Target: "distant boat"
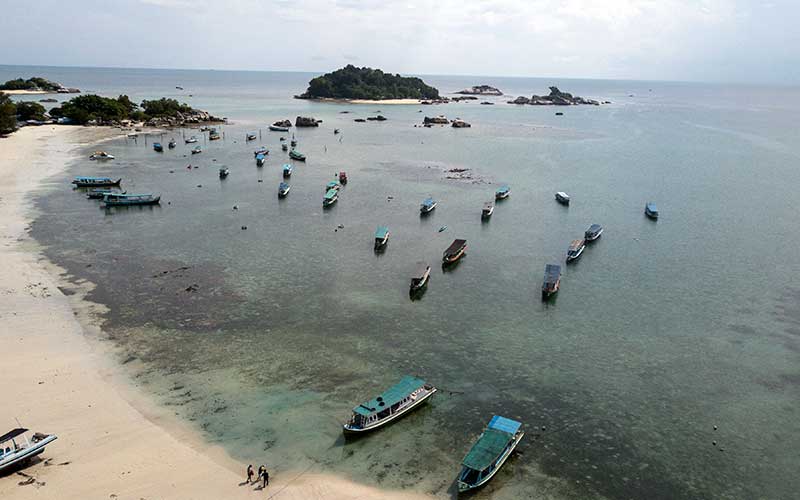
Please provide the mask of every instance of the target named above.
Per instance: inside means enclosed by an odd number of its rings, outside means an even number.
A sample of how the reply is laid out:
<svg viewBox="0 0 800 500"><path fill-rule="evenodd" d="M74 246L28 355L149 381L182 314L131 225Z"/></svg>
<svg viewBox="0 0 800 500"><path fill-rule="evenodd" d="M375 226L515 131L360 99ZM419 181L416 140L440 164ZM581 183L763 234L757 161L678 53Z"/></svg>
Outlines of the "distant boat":
<svg viewBox="0 0 800 500"><path fill-rule="evenodd" d="M71 183L78 187L102 187L119 186L121 183L121 177L115 180L107 177L87 177L79 176L74 179Z"/></svg>
<svg viewBox="0 0 800 500"><path fill-rule="evenodd" d="M177 144L174 138L173 138L169 141L168 146L169 147L167 148L172 149L176 148Z"/></svg>
<svg viewBox="0 0 800 500"><path fill-rule="evenodd" d="M292 139L290 142L291 147L294 148L297 146L297 140L293 138Z"/></svg>
<svg viewBox="0 0 800 500"><path fill-rule="evenodd" d="M160 196L152 194L107 194L103 199L103 203L106 207L121 206L153 205L160 203Z"/></svg>
<svg viewBox="0 0 800 500"><path fill-rule="evenodd" d="M291 164L284 164L283 167L283 177L286 178L290 177L292 174L293 168Z"/></svg>
<svg viewBox="0 0 800 500"><path fill-rule="evenodd" d="M294 160L299 161L305 162L307 157L303 154L293 149L289 152L289 157Z"/></svg>
<svg viewBox="0 0 800 500"><path fill-rule="evenodd" d="M451 245L444 251L443 256L443 264L447 265L452 264L456 262L464 255L467 248L467 241L463 239L455 239Z"/></svg>
<svg viewBox="0 0 800 500"><path fill-rule="evenodd" d="M424 215L429 213L436 208L438 203L432 198L426 198L422 203L420 207L420 213Z"/></svg>
<svg viewBox="0 0 800 500"><path fill-rule="evenodd" d="M198 154L202 153L202 149L199 145L192 149L191 154Z"/></svg>
<svg viewBox="0 0 800 500"><path fill-rule="evenodd" d="M566 262L569 263L578 259L582 254L585 248L585 240L580 239L578 240L573 240L570 245L567 252L566 257Z"/></svg>
<svg viewBox="0 0 800 500"><path fill-rule="evenodd" d="M406 375L395 385L376 397L353 408L352 417L343 427L345 434L365 433L379 428L392 422L418 407L438 391L435 387L421 379Z"/></svg>
<svg viewBox="0 0 800 500"><path fill-rule="evenodd" d="M254 151L254 157L258 156L260 154L266 156L269 154L269 150L264 146L261 146Z"/></svg>
<svg viewBox="0 0 800 500"><path fill-rule="evenodd" d="M255 156L256 164L259 167L263 166L265 162L265 157L263 154L259 154Z"/></svg>
<svg viewBox="0 0 800 500"><path fill-rule="evenodd" d="M34 433L29 439L27 434L30 430L23 428L16 428L0 436L0 473L1 473L23 463L40 454L45 450L45 446L57 439L56 435L50 434Z"/></svg>
<svg viewBox="0 0 800 500"><path fill-rule="evenodd" d="M219 170L219 178L221 179L225 179L229 174L229 169L226 167L220 167Z"/></svg>
<svg viewBox="0 0 800 500"><path fill-rule="evenodd" d="M603 231L603 227L598 224L592 224L585 232L585 241L590 242L597 240L602 235Z"/></svg>
<svg viewBox="0 0 800 500"><path fill-rule="evenodd" d="M486 202L483 207L481 215L483 219L487 219L491 217L495 208L495 206L493 202Z"/></svg>
<svg viewBox="0 0 800 500"><path fill-rule="evenodd" d="M340 184L347 184L348 180L346 172L343 171L338 174Z"/></svg>
<svg viewBox="0 0 800 500"><path fill-rule="evenodd" d="M563 116L563 112L556 112L555 115L558 116Z"/></svg>
<svg viewBox="0 0 800 500"><path fill-rule="evenodd" d="M487 427L474 444L462 461L462 469L458 477L458 492L465 492L482 486L492 479L502 466L521 440L525 433L520 430L521 423L507 418L495 415L490 421Z"/></svg>
<svg viewBox="0 0 800 500"><path fill-rule="evenodd" d="M421 289L426 286L429 280L431 268L427 263L423 262L417 262L416 269L414 273L411 278L410 289L413 292Z"/></svg>
<svg viewBox="0 0 800 500"><path fill-rule="evenodd" d="M326 192L323 201L323 209L331 206L338 201L338 189L331 189Z"/></svg>
<svg viewBox="0 0 800 500"><path fill-rule="evenodd" d="M326 184L325 189L326 192L332 189L337 190L339 190L341 186L340 185L337 181L331 181Z"/></svg>
<svg viewBox="0 0 800 500"><path fill-rule="evenodd" d="M570 203L570 198L568 194L564 192L558 192L556 193L555 194L555 199L560 203L568 206Z"/></svg>
<svg viewBox="0 0 800 500"><path fill-rule="evenodd" d="M278 194L279 198L283 198L287 196L290 190L290 185L285 182L280 182L279 187Z"/></svg>
<svg viewBox="0 0 800 500"><path fill-rule="evenodd" d="M284 152L288 151L288 145L286 143L282 143L284 144L281 144L281 148Z"/></svg>
<svg viewBox="0 0 800 500"><path fill-rule="evenodd" d="M334 135L336 135L340 133L340 131L337 127L335 130L334 128Z"/></svg>
<svg viewBox="0 0 800 500"><path fill-rule="evenodd" d="M119 192L106 189L99 188L89 189L87 193L87 199L102 199L108 194L125 194L125 191Z"/></svg>
<svg viewBox="0 0 800 500"><path fill-rule="evenodd" d="M97 151L90 155L89 158L91 160L110 160L116 158L112 155L111 155L104 151Z"/></svg>
<svg viewBox="0 0 800 500"><path fill-rule="evenodd" d="M379 250L384 249L388 241L390 233L388 227L384 226L378 226L375 234L374 249Z"/></svg>
<svg viewBox="0 0 800 500"><path fill-rule="evenodd" d="M208 126L201 126L199 130L201 132L205 132L210 130L210 127Z"/></svg>
<svg viewBox="0 0 800 500"><path fill-rule="evenodd" d="M209 140L213 141L214 140L219 140L221 136L220 135L216 128L212 128L209 132Z"/></svg>
<svg viewBox="0 0 800 500"><path fill-rule="evenodd" d="M273 125L271 125L268 127L270 131L277 132L289 132L289 128Z"/></svg>
<svg viewBox="0 0 800 500"><path fill-rule="evenodd" d="M510 187L507 185L503 185L498 189L496 190L495 197L496 200L502 200L507 198L510 194Z"/></svg>
<svg viewBox="0 0 800 500"><path fill-rule="evenodd" d="M161 143L157 142L156 141L153 145L153 147L154 151L159 152L163 152L163 147Z"/></svg>
<svg viewBox="0 0 800 500"><path fill-rule="evenodd" d="M542 298L546 299L552 296L558 292L560 287L561 266L556 264L547 264L545 268L545 273L542 288Z"/></svg>
<svg viewBox="0 0 800 500"><path fill-rule="evenodd" d="M184 88L180 86L179 86L174 87L178 90L184 90Z"/></svg>
<svg viewBox="0 0 800 500"><path fill-rule="evenodd" d="M441 226L438 230L439 233L443 232L447 230L447 226L445 225L446 226Z"/></svg>
<svg viewBox="0 0 800 500"><path fill-rule="evenodd" d="M196 136L192 136L186 139L185 138L185 143L188 144L197 143L198 141L197 137Z"/></svg>
<svg viewBox="0 0 800 500"><path fill-rule="evenodd" d="M248 133L246 136L246 141L251 141L256 139L257 138L257 134L253 133Z"/></svg>
<svg viewBox="0 0 800 500"><path fill-rule="evenodd" d="M645 207L645 215L650 218L654 220L658 220L659 214L656 204L651 202L648 202Z"/></svg>

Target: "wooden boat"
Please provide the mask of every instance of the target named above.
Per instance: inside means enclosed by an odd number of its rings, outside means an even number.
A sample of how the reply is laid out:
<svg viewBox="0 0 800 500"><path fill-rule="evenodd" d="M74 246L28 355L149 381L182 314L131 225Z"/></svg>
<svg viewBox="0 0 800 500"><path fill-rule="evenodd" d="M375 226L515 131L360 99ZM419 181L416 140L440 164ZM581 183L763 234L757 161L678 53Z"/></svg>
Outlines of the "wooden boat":
<svg viewBox="0 0 800 500"><path fill-rule="evenodd" d="M542 288L542 298L545 300L558 292L560 286L561 266L556 264L547 264L545 268L545 273Z"/></svg>
<svg viewBox="0 0 800 500"><path fill-rule="evenodd" d="M457 480L459 494L482 486L492 479L503 465L519 443L524 435L520 429L522 423L495 414L490 421L488 425L462 461L462 468Z"/></svg>
<svg viewBox="0 0 800 500"><path fill-rule="evenodd" d="M429 280L431 268L427 263L423 262L417 262L417 266L415 271L411 278L410 289L413 292L421 289L426 286Z"/></svg>
<svg viewBox="0 0 800 500"><path fill-rule="evenodd" d="M209 132L209 140L213 141L215 140L219 140L221 136L220 135L216 128L212 128Z"/></svg>
<svg viewBox="0 0 800 500"><path fill-rule="evenodd" d="M337 181L331 181L326 184L325 189L326 192L332 189L339 191L337 190L339 190L341 186L340 185Z"/></svg>
<svg viewBox="0 0 800 500"><path fill-rule="evenodd" d="M483 207L481 215L483 219L488 219L492 215L495 208L495 206L493 202L486 202Z"/></svg>
<svg viewBox="0 0 800 500"><path fill-rule="evenodd" d="M467 248L467 241L463 239L455 239L451 245L443 252L443 265L452 264L456 262L464 255Z"/></svg>
<svg viewBox="0 0 800 500"><path fill-rule="evenodd" d="M0 436L0 474L16 466L18 466L28 461L32 458L44 452L45 446L57 439L57 435L49 434L35 433L28 439L29 430L24 428L16 428Z"/></svg>
<svg viewBox="0 0 800 500"><path fill-rule="evenodd" d="M159 142L155 142L153 145L153 147L154 151L159 152L163 152L163 147L161 143Z"/></svg>
<svg viewBox="0 0 800 500"><path fill-rule="evenodd" d="M186 139L185 140L185 144L190 144L199 142L196 136L192 136Z"/></svg>
<svg viewBox="0 0 800 500"><path fill-rule="evenodd" d="M423 215L429 213L436 208L438 202L431 198L426 198L422 203L420 207L420 213Z"/></svg>
<svg viewBox="0 0 800 500"><path fill-rule="evenodd" d="M369 432L384 426L402 417L418 407L438 391L435 387L421 379L406 375L396 384L374 398L353 408L352 415L349 421L343 425L344 434L356 434Z"/></svg>
<svg viewBox="0 0 800 500"><path fill-rule="evenodd" d="M289 157L294 160L299 161L305 162L307 157L303 154L293 149L289 152Z"/></svg>
<svg viewBox="0 0 800 500"><path fill-rule="evenodd" d="M496 200L503 200L507 198L510 194L510 188L507 184L502 186L496 190L495 197Z"/></svg>
<svg viewBox="0 0 800 500"><path fill-rule="evenodd" d="M191 154L193 155L202 153L202 149L199 145L192 149Z"/></svg>
<svg viewBox="0 0 800 500"><path fill-rule="evenodd" d="M266 157L269 153L269 151L266 147L262 146L261 146L254 151L254 157L258 156L260 154Z"/></svg>
<svg viewBox="0 0 800 500"><path fill-rule="evenodd" d="M293 169L293 168L291 164L284 164L283 167L283 177L286 178L290 177L292 173Z"/></svg>
<svg viewBox="0 0 800 500"><path fill-rule="evenodd" d="M123 206L155 205L160 203L160 196L152 194L107 194L103 199L103 203L106 207Z"/></svg>
<svg viewBox="0 0 800 500"><path fill-rule="evenodd" d="M645 208L645 215L651 219L656 220L658 219L659 215L659 213L656 204L651 202L647 202Z"/></svg>
<svg viewBox="0 0 800 500"><path fill-rule="evenodd" d="M585 240L581 239L572 241L568 249L566 256L566 262L569 263L578 259L582 254L585 248Z"/></svg>
<svg viewBox="0 0 800 500"><path fill-rule="evenodd" d="M257 134L253 133L248 133L246 136L246 141L248 141L248 142L256 139L257 138Z"/></svg>
<svg viewBox="0 0 800 500"><path fill-rule="evenodd" d="M168 146L169 149L173 149L176 148L177 144L174 138L169 141Z"/></svg>
<svg viewBox="0 0 800 500"><path fill-rule="evenodd" d="M263 166L265 162L265 157L263 154L259 154L255 156L256 164L259 167Z"/></svg>
<svg viewBox="0 0 800 500"><path fill-rule="evenodd" d="M290 142L291 147L294 148L297 146L297 140L294 138L292 138L292 140Z"/></svg>
<svg viewBox="0 0 800 500"><path fill-rule="evenodd" d="M288 145L286 143L282 143L284 144L281 144L281 148L284 152L288 151Z"/></svg>
<svg viewBox="0 0 800 500"><path fill-rule="evenodd" d="M97 151L90 155L89 158L91 160L110 160L115 158L114 156L104 151Z"/></svg>
<svg viewBox="0 0 800 500"><path fill-rule="evenodd" d="M558 192L556 193L555 194L555 199L560 203L568 206L570 203L570 198L568 194L564 192Z"/></svg>
<svg viewBox="0 0 800 500"><path fill-rule="evenodd" d="M375 234L374 249L379 250L384 249L388 241L390 233L388 227L384 226L378 226Z"/></svg>
<svg viewBox="0 0 800 500"><path fill-rule="evenodd" d="M87 177L79 176L74 179L71 183L77 187L104 187L119 186L121 183L121 177L115 180L107 177Z"/></svg>
<svg viewBox="0 0 800 500"><path fill-rule="evenodd" d="M289 132L289 128L288 127L284 127L273 125L271 125L268 127L270 131L277 132Z"/></svg>
<svg viewBox="0 0 800 500"><path fill-rule="evenodd" d="M331 206L338 201L338 189L331 189L326 192L323 201L323 209Z"/></svg>
<svg viewBox="0 0 800 500"><path fill-rule="evenodd" d="M283 198L287 196L290 190L290 185L285 182L280 182L279 187L278 194L279 198Z"/></svg>
<svg viewBox="0 0 800 500"><path fill-rule="evenodd" d="M339 182L342 184L347 184L348 180L348 178L346 172L342 171L343 172L339 172L338 176L339 178Z"/></svg>
<svg viewBox="0 0 800 500"><path fill-rule="evenodd" d="M229 169L226 167L220 167L219 170L219 178L222 179L226 179L229 174Z"/></svg>
<svg viewBox="0 0 800 500"><path fill-rule="evenodd" d="M591 242L597 240L602 235L603 231L603 227L598 224L592 224L585 232L584 236L587 242Z"/></svg>
<svg viewBox="0 0 800 500"><path fill-rule="evenodd" d="M106 194L126 194L125 191L119 192L113 191L106 189L98 188L93 189L89 189L87 193L87 199L103 199Z"/></svg>

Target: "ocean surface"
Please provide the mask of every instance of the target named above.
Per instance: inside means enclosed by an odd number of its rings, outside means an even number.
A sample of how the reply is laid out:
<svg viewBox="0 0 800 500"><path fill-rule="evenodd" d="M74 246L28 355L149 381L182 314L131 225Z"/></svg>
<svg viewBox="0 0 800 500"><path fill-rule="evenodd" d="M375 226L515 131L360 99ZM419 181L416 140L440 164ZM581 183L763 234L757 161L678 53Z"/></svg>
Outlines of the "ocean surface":
<svg viewBox="0 0 800 500"><path fill-rule="evenodd" d="M219 142L193 129L118 139L101 145L118 159L104 163L87 161L93 146L37 200L38 216L31 230L51 260L98 286L89 298L110 307L103 327L137 384L243 463L267 463L276 475L320 471L341 474L367 484L453 496L459 462L494 413L521 420L527 433L516 455L475 499L791 499L800 491L800 232L797 224L800 178L800 88L654 82L431 76L422 77L445 94L476 84L496 85L509 96L546 94L548 85L611 105L560 108L506 105L507 97L438 106L343 105L295 100L313 74L293 73L0 67L0 80L38 75L109 96L125 94L136 100L169 96L230 119ZM406 374L421 376L441 389L428 405L387 428L362 439L345 442L340 431L353 406L377 394ZM105 210L68 184L72 175L120 176L127 191L161 193L160 207ZM295 164L289 197L277 200L282 164L289 162L267 124L302 114L324 120L319 128L292 130L309 161ZM606 231L575 264L564 265L565 249L592 223L601 223ZM557 299L544 304L539 295L545 264L565 266ZM420 259L433 265L430 284L420 300L409 300L409 277ZM451 271L440 268L441 253L456 238L468 239L467 256ZM324 185L343 169L350 179L333 208L322 210ZM480 220L481 206L503 182L513 190L487 223ZM419 127L425 115L467 119L473 128ZM377 225L388 225L392 235L384 254L372 250ZM432 216L419 218L418 204L430 195L440 202ZM257 169L251 152L262 143L271 150L266 166ZM205 152L192 156L182 138L197 135ZM155 154L151 143L177 138L178 148ZM644 217L646 201L657 202L661 215L657 223ZM572 195L569 208L554 202L556 190ZM380 113L386 122L353 122ZM223 163L232 171L225 181L217 177ZM249 130L260 139L246 143Z"/></svg>

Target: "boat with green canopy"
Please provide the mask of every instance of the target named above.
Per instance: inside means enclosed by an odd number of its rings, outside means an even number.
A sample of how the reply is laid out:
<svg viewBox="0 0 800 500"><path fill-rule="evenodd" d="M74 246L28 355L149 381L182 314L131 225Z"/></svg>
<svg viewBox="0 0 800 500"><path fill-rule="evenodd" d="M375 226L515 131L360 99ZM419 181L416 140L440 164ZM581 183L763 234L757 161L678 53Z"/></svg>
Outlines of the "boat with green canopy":
<svg viewBox="0 0 800 500"><path fill-rule="evenodd" d="M462 462L462 469L458 477L458 492L464 492L477 488L487 483L499 470L516 447L524 435L520 429L522 423L495 414L490 421L487 427L464 458Z"/></svg>
<svg viewBox="0 0 800 500"><path fill-rule="evenodd" d="M331 206L338 201L338 189L331 189L326 192L323 201L323 208L327 208Z"/></svg>
<svg viewBox="0 0 800 500"><path fill-rule="evenodd" d="M389 228L386 226L378 226L375 233L374 250L383 250L388 242L389 236Z"/></svg>
<svg viewBox="0 0 800 500"><path fill-rule="evenodd" d="M406 375L398 383L374 398L355 407L350 420L343 427L345 434L354 434L368 432L381 427L401 417L419 406L438 391L435 387L421 379Z"/></svg>
<svg viewBox="0 0 800 500"><path fill-rule="evenodd" d="M296 161L300 161L305 162L306 160L306 156L298 151L294 149L292 149L289 153L290 158Z"/></svg>

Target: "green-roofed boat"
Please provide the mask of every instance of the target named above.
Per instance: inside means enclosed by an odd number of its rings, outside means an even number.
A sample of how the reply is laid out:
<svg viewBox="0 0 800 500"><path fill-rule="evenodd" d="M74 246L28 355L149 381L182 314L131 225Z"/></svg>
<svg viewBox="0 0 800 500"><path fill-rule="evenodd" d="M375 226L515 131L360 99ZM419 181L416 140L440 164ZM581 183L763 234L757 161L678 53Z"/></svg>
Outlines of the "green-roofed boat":
<svg viewBox="0 0 800 500"><path fill-rule="evenodd" d="M292 149L289 153L289 157L294 160L296 161L300 161L305 162L306 160L306 156L298 151L294 149Z"/></svg>
<svg viewBox="0 0 800 500"><path fill-rule="evenodd" d="M378 226L375 235L374 248L376 251L383 250L388 242L389 236L389 231L388 227L384 226Z"/></svg>
<svg viewBox="0 0 800 500"><path fill-rule="evenodd" d="M507 418L495 415L490 421L487 427L464 458L462 462L462 469L458 477L458 492L465 492L482 486L490 480L502 466L525 434L520 429L521 423Z"/></svg>
<svg viewBox="0 0 800 500"><path fill-rule="evenodd" d="M368 432L381 427L401 417L419 406L437 391L435 387L421 379L406 375L398 383L370 401L365 402L355 407L350 421L343 426L344 434L355 434Z"/></svg>
<svg viewBox="0 0 800 500"><path fill-rule="evenodd" d="M329 189L326 193L323 199L323 208L327 208L331 206L338 201L338 190L334 189Z"/></svg>

